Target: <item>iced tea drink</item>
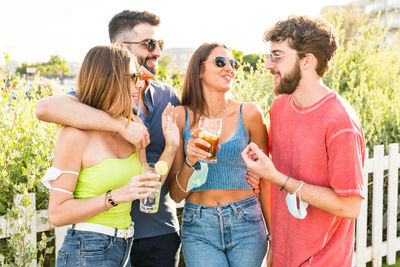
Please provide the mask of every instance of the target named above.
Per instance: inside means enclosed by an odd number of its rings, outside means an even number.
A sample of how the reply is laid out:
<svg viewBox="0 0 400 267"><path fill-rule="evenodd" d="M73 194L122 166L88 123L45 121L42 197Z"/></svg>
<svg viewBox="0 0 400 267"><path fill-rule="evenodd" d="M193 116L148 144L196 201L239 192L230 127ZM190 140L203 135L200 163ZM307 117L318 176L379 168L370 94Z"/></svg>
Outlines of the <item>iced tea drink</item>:
<svg viewBox="0 0 400 267"><path fill-rule="evenodd" d="M198 145L198 147L212 154L208 159L202 160L208 163L216 163L217 161L216 154L220 137L222 126L222 119L217 118L213 118L201 117L199 123L199 127L203 129L202 130L197 136L212 145L208 148L201 145Z"/></svg>

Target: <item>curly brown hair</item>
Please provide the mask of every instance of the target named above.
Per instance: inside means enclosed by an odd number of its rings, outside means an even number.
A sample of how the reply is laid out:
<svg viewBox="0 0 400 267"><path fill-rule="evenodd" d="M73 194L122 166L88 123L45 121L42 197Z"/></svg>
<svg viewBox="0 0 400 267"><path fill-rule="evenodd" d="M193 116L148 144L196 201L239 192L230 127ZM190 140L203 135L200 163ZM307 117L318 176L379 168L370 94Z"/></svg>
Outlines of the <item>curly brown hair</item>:
<svg viewBox="0 0 400 267"><path fill-rule="evenodd" d="M338 47L338 44L336 35L331 24L321 18L310 18L306 16L290 16L287 20L279 21L271 28L264 33L264 42L282 42L288 39L288 43L291 48L297 51L299 58L304 58L307 53L312 53L317 58L318 62L316 68L317 73L321 78L329 69L329 61L334 55Z"/></svg>

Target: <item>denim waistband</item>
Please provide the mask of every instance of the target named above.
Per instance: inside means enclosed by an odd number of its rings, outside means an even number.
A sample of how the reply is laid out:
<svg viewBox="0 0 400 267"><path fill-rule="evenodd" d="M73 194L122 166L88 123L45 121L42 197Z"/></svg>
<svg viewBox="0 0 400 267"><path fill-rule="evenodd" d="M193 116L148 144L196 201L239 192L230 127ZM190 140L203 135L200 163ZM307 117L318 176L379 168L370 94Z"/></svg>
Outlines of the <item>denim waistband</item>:
<svg viewBox="0 0 400 267"><path fill-rule="evenodd" d="M184 207L184 209L188 209L195 210L200 213L201 211L204 212L213 212L222 213L225 211L232 210L236 213L240 208L248 206L257 204L259 201L258 202L258 197L254 194L244 199L232 202L224 205L213 207L203 205L190 202L186 201Z"/></svg>

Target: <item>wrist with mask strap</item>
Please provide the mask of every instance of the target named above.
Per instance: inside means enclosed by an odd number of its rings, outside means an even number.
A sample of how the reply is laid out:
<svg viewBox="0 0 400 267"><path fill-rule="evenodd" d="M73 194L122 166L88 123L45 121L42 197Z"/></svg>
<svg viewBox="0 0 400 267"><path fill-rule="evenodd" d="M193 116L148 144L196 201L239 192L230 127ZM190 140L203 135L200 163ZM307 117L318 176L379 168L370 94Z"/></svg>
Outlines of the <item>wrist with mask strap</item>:
<svg viewBox="0 0 400 267"><path fill-rule="evenodd" d="M307 208L309 204L301 199L301 188L303 187L304 183L302 180L299 186L293 194L288 193L286 197L286 202L288 209L292 216L299 219L304 219L307 215ZM297 205L297 191L299 194L299 205Z"/></svg>

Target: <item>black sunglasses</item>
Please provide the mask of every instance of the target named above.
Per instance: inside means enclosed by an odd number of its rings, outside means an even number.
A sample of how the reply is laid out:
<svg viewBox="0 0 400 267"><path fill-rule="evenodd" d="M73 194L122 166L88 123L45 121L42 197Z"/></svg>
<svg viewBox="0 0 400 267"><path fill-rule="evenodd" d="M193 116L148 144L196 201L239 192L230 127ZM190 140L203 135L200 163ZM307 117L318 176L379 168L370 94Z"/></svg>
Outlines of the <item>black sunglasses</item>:
<svg viewBox="0 0 400 267"><path fill-rule="evenodd" d="M149 40L138 42L133 42L126 41L121 43L128 44L141 44L145 46L149 52L153 52L157 44L161 51L163 50L164 42L165 41L161 40L149 39Z"/></svg>
<svg viewBox="0 0 400 267"><path fill-rule="evenodd" d="M138 73L130 73L132 74L127 74L125 75L129 76L129 77L135 84L140 78L140 74Z"/></svg>
<svg viewBox="0 0 400 267"><path fill-rule="evenodd" d="M216 57L215 59L211 59L206 61L204 61L204 63L207 62L214 61L215 65L220 68L223 68L227 63L227 59L224 57ZM229 62L233 69L236 70L240 67L240 63L236 60L232 59L229 59Z"/></svg>

